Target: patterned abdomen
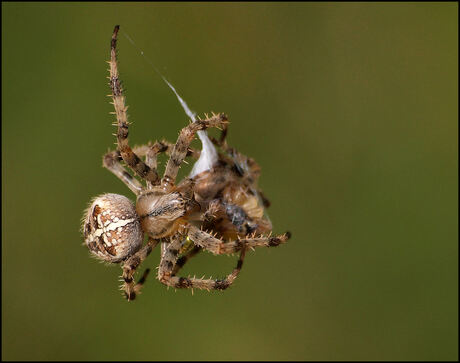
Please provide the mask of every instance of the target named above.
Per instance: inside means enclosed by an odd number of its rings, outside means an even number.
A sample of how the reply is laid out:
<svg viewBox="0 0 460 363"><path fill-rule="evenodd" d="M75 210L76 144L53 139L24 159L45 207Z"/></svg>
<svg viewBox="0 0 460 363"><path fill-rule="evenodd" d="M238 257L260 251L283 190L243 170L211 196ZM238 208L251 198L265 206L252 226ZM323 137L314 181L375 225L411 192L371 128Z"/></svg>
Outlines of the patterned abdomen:
<svg viewBox="0 0 460 363"><path fill-rule="evenodd" d="M102 260L114 263L119 262L136 252L141 247L143 239L143 234L137 214L133 205L129 199L121 195L115 194L104 194L95 198L86 212L83 227L82 225L85 242L92 254Z"/></svg>

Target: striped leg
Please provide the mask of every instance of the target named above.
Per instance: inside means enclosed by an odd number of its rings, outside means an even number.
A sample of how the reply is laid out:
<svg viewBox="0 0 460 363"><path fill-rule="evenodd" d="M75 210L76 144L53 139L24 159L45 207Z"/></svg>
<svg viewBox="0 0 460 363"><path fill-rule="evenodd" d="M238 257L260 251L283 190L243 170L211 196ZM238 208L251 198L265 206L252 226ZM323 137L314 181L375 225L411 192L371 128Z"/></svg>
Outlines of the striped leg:
<svg viewBox="0 0 460 363"><path fill-rule="evenodd" d="M145 153L146 157L146 163L152 170L157 170L157 156L161 153L166 153L167 155L171 155L174 146L175 145L165 140L160 141L156 141L152 146L147 146L147 150L141 150L141 152ZM186 156L191 156L194 158L198 159L200 155L200 151L190 148L188 148ZM151 182L147 181L147 186L150 190L153 185Z"/></svg>
<svg viewBox="0 0 460 363"><path fill-rule="evenodd" d="M120 151L117 150L109 152L103 156L103 166L107 168L126 184L136 195L141 191L142 185L131 174L130 175L120 163L122 159ZM161 153L165 153L170 156L174 146L175 145L165 140L157 141L151 146L150 141L147 145L135 146L132 149L134 153L140 157L145 157L145 162L148 167L155 171L157 170L157 156ZM200 151L192 148L189 148L186 156L190 156L195 159L198 159L200 155ZM147 187L150 188L153 184L147 180Z"/></svg>
<svg viewBox="0 0 460 363"><path fill-rule="evenodd" d="M127 300L134 300L139 293L146 278L150 270L146 269L143 275L136 285L134 282L133 276L136 270L139 266L147 257L158 243L158 240L149 239L148 243L132 256L125 261L122 267L123 271L122 277L124 281L124 294Z"/></svg>
<svg viewBox="0 0 460 363"><path fill-rule="evenodd" d="M218 279L216 280L210 279L183 277L175 276L175 273L180 269L176 267L178 261L177 256L183 236L179 238L173 238L170 244L166 248L162 257L158 273L158 279L164 284L176 288L183 288L211 290L224 290L232 284L238 275L242 268L245 255L245 248L241 249L240 257L234 270L228 276L223 279Z"/></svg>
<svg viewBox="0 0 460 363"><path fill-rule="evenodd" d="M140 157L145 156L145 162L148 167L153 170L157 173L157 155L163 152L167 152L167 144L160 142L156 141L152 146L150 142L146 145L136 146L133 148L134 153L140 156ZM147 189L152 189L153 186L159 184L160 181L158 177L155 183L148 180L146 180Z"/></svg>
<svg viewBox="0 0 460 363"><path fill-rule="evenodd" d="M127 172L121 164L122 157L120 151L116 150L107 152L103 157L103 166L113 173L115 175L132 191L137 195L142 190L142 186L137 179ZM133 152L140 157L145 156L145 163L153 170L157 170L157 155L163 152L170 155L175 145L167 141L163 140L161 141L157 141L152 145L142 145L133 147ZM193 158L198 159L200 154L199 150L189 148L187 152L187 156L191 156ZM152 184L147 180L147 186L151 188Z"/></svg>
<svg viewBox="0 0 460 363"><path fill-rule="evenodd" d="M170 156L175 144L172 143L166 140L162 140L160 141L155 141L153 145L149 142L147 145L135 146L133 148L134 153L141 157L145 156L146 158L145 163L152 169L157 169L157 162L156 157L161 153L165 153ZM201 151L193 148L188 147L186 156L189 156L195 159L199 158Z"/></svg>
<svg viewBox="0 0 460 363"><path fill-rule="evenodd" d="M140 177L154 184L158 181L159 178L157 172L146 165L132 150L128 143L128 124L127 107L125 104L125 98L123 94L121 83L119 77L116 54L116 45L119 26L115 26L111 42L111 60L109 61L110 67L110 85L112 92L112 98L116 116L118 130L117 134L118 148L123 159L128 166Z"/></svg>
<svg viewBox="0 0 460 363"><path fill-rule="evenodd" d="M177 259L177 261L171 273L174 277L179 271L188 261L190 259L199 253L199 252L203 249L197 246L194 246L189 252Z"/></svg>
<svg viewBox="0 0 460 363"><path fill-rule="evenodd" d="M155 141L154 145L150 148L153 149L155 154L165 153L170 156L171 155L174 148L175 144L174 144L164 139L160 141ZM201 151L190 147L187 150L186 156L189 156L195 159L198 159L200 155Z"/></svg>
<svg viewBox="0 0 460 363"><path fill-rule="evenodd" d="M206 129L212 127L222 127L227 121L226 115L221 113L213 116L204 120L198 120L190 124L182 129L168 161L164 175L160 184L166 189L175 184L175 180L180 166L186 155L190 145L197 131Z"/></svg>
<svg viewBox="0 0 460 363"><path fill-rule="evenodd" d="M111 151L103 156L103 166L113 173L115 175L133 192L137 195L142 191L142 186L137 179L135 179L132 175L127 172L120 162L121 157L119 151Z"/></svg>
<svg viewBox="0 0 460 363"><path fill-rule="evenodd" d="M249 248L253 249L256 247L274 247L287 242L287 241L291 236L290 232L286 232L285 234L273 237L267 236L263 236L250 238L248 237L239 239L232 241L223 241L214 237L214 236L193 226L190 226L188 234L189 238L198 246L215 254L230 254L238 251L244 248Z"/></svg>

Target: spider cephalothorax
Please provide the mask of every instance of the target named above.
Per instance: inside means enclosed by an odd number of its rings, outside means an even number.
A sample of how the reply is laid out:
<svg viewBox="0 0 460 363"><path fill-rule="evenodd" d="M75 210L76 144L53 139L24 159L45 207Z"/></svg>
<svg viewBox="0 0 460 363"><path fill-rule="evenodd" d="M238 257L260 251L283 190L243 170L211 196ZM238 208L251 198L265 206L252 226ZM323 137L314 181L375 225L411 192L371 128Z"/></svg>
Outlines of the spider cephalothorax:
<svg viewBox="0 0 460 363"><path fill-rule="evenodd" d="M86 244L93 255L107 262L122 263L125 296L129 300L134 299L142 286L148 273L148 268L136 285L133 279L135 271L156 245L161 242L161 258L157 277L163 284L177 288L190 288L223 290L232 284L241 269L247 248L276 246L287 241L290 233L271 237L272 224L264 215L264 209L270 204L257 187L260 169L256 162L227 146L226 139L228 121L226 114L217 114L192 122L181 130L176 144L163 141L131 149L128 143L128 131L127 108L118 74L116 54L116 44L119 27L115 26L111 42L110 83L117 122L117 150L109 152L103 157L103 165L124 182L137 197L136 206L126 197L115 194L104 194L93 199L84 216L82 228ZM218 280L177 276L178 271L192 257L204 249L216 254L241 253L236 267L226 278ZM186 157L199 159L189 176L176 185L178 169ZM162 178L157 171L157 156L160 152L170 155ZM197 132L207 143L202 153L189 147ZM203 131L212 127L223 129L219 140L213 139L212 143ZM132 170L137 177L146 182L145 186L125 170L122 161ZM144 234L148 235L148 242L142 246ZM212 152L212 157L205 153Z"/></svg>

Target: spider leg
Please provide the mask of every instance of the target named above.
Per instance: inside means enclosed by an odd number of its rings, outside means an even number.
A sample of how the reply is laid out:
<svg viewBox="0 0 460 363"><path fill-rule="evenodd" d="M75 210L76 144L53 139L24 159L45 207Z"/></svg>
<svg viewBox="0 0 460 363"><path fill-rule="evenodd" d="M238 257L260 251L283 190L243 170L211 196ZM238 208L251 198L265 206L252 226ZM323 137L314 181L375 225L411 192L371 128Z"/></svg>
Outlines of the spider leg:
<svg viewBox="0 0 460 363"><path fill-rule="evenodd" d="M171 186L175 184L175 180L180 166L186 155L190 145L197 131L206 129L212 127L222 127L227 121L226 115L221 113L213 116L204 120L198 120L190 124L182 129L168 161L164 175L161 181L161 185L166 189L170 188Z"/></svg>
<svg viewBox="0 0 460 363"><path fill-rule="evenodd" d="M107 152L103 157L103 166L105 167L121 180L131 191L137 195L142 191L142 186L137 179L127 172L120 162L122 159L120 152L117 150ZM156 170L157 166L157 155L164 152L170 154L173 148L174 144L164 141L156 142L152 145L135 146L133 149L134 153L141 157L145 155L146 159L145 163L153 170ZM189 149L187 155L196 158L200 156L200 151L192 149ZM148 181L147 182L148 189L152 187L152 183Z"/></svg>
<svg viewBox="0 0 460 363"><path fill-rule="evenodd" d="M125 104L125 98L119 77L116 52L117 34L120 26L115 26L111 41L111 60L109 61L110 67L110 85L112 92L112 98L116 116L118 129L117 133L118 149L125 163L140 177L152 183L157 183L159 178L156 170L153 170L136 155L128 144L128 121L127 110L128 108Z"/></svg>
<svg viewBox="0 0 460 363"><path fill-rule="evenodd" d="M127 185L129 189L137 195L142 191L142 186L137 179L135 179L132 175L128 173L121 163L122 157L119 150L107 152L103 157L103 166L105 167L115 175ZM132 151L137 155L141 157L145 156L147 158L145 162L152 170L156 170L157 164L157 154L167 151L167 146L160 142L155 142L154 146L150 145L135 146ZM151 184L148 180L146 185L151 186Z"/></svg>
<svg viewBox="0 0 460 363"><path fill-rule="evenodd" d="M134 146L133 149L134 153L141 157L146 156L145 163L152 169L157 169L157 163L156 156L162 153L169 155L171 155L173 149L175 144L174 144L164 139L160 141L156 141L152 144L150 141L147 145ZM186 156L189 156L195 159L198 159L202 151L189 147Z"/></svg>
<svg viewBox="0 0 460 363"><path fill-rule="evenodd" d="M165 153L170 156L174 148L175 144L163 139L164 140L158 141L157 140L153 146L153 147L159 149L158 153L164 152ZM195 159L198 159L201 153L201 151L196 149L189 146L187 150L186 156L189 156Z"/></svg>
<svg viewBox="0 0 460 363"><path fill-rule="evenodd" d="M250 236L232 241L223 241L206 232L201 230L194 226L190 226L188 236L196 245L215 254L230 254L246 248L265 247L274 247L287 242L287 241L291 236L290 232L286 232L285 234L271 237L269 236L263 236L250 238Z"/></svg>
<svg viewBox="0 0 460 363"><path fill-rule="evenodd" d="M142 189L142 185L130 174L129 174L121 164L122 157L120 151L116 150L114 151L110 151L103 156L103 166L107 168L127 185L137 196ZM164 153L170 155L175 145L167 141L163 140L161 141L156 141L152 146L150 143L146 145L136 146L133 147L133 152L140 157L145 157L145 163L153 170L157 170L157 154ZM191 156L193 158L198 159L201 151L190 148L187 152L187 156ZM151 182L147 181L147 186L150 190L153 185Z"/></svg>
<svg viewBox="0 0 460 363"><path fill-rule="evenodd" d="M114 174L127 185L129 189L137 195L141 192L143 188L139 181L126 171L126 170L121 163L122 157L119 149L114 151L110 151L103 156L103 166L105 167ZM156 154L162 151L157 141L153 146L148 145L136 146L133 148L133 152L140 157L146 156L146 163L152 170L156 170ZM147 187L151 190L152 183L147 180Z"/></svg>
<svg viewBox="0 0 460 363"><path fill-rule="evenodd" d="M210 137L211 141L217 146L222 148L225 151L227 151L228 147L228 145L226 141L226 139L228 131L228 124L224 124L226 125L223 125L221 133L219 139L213 138L215 137Z"/></svg>
<svg viewBox="0 0 460 363"><path fill-rule="evenodd" d="M203 249L197 246L194 246L189 252L177 259L177 261L171 273L172 276L176 275L179 271L188 261L190 259L199 253L199 252Z"/></svg>
<svg viewBox="0 0 460 363"><path fill-rule="evenodd" d="M210 279L183 277L174 276L175 274L181 267L177 267L178 259L177 255L181 244L182 235L181 238L172 238L170 243L166 246L161 258L158 274L158 279L164 284L176 288L185 288L211 290L224 290L232 284L241 270L243 263L246 249L242 247L237 265L233 271L223 279L218 279L216 280Z"/></svg>
<svg viewBox="0 0 460 363"><path fill-rule="evenodd" d="M116 176L134 193L137 195L142 191L142 186L139 181L126 171L124 167L121 165L120 161L121 157L119 151L110 151L103 156L103 166L113 173Z"/></svg>
<svg viewBox="0 0 460 363"><path fill-rule="evenodd" d="M124 281L124 294L127 300L134 300L139 293L146 278L150 270L148 268L136 285L134 282L133 275L139 266L147 257L151 252L156 245L158 244L159 240L149 239L146 245L133 255L126 260L122 266L123 270L122 276Z"/></svg>
<svg viewBox="0 0 460 363"><path fill-rule="evenodd" d="M147 150L142 150L143 154L145 151L146 160L146 164L152 169L157 170L157 156L161 153L166 153L167 155L171 155L174 146L175 145L165 140L160 141L156 141L152 146L148 145ZM194 149L188 148L186 156L191 156L197 159L199 159L200 151ZM147 181L147 185L148 189L151 189L153 185L151 182ZM156 184L159 184L159 179L158 181Z"/></svg>

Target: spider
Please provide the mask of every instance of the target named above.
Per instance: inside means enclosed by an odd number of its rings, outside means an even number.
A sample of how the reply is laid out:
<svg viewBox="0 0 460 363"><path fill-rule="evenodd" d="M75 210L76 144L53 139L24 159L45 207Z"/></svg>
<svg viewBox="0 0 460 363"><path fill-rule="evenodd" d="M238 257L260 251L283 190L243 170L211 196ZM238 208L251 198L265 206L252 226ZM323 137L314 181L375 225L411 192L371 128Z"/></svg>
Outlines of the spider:
<svg viewBox="0 0 460 363"><path fill-rule="evenodd" d="M157 245L161 243L161 256L157 277L161 283L176 288L215 290L226 290L234 281L241 270L247 248L272 247L286 242L291 237L289 232L276 236L271 236L272 223L264 216L264 209L270 204L256 185L261 169L253 159L245 156L226 144L228 118L222 112L191 123L182 129L175 145L163 140L132 148L128 144L128 131L127 108L118 72L116 47L119 25L114 29L111 41L110 77L111 94L117 122L117 149L104 155L103 165L123 182L136 196L136 206L126 197L116 194L103 194L93 199L83 218L82 230L86 244L92 254L103 261L121 264L124 295L129 300L133 300L140 291L150 270L146 269L138 282L134 282L134 274L140 265ZM223 279L208 279L176 276L184 264L202 250L206 250L218 255L240 253L237 264L233 271ZM186 157L197 159L197 166L206 152L192 149L190 145L197 132L202 134L210 127L222 129L219 139L213 138L208 147L220 149L211 167L195 167L190 175L176 185L176 178L180 166ZM165 152L169 157L163 176L159 176L157 169L157 156ZM145 181L145 187L137 179L127 172L122 162L132 170L136 176ZM143 247L144 234L148 235L148 240Z"/></svg>

